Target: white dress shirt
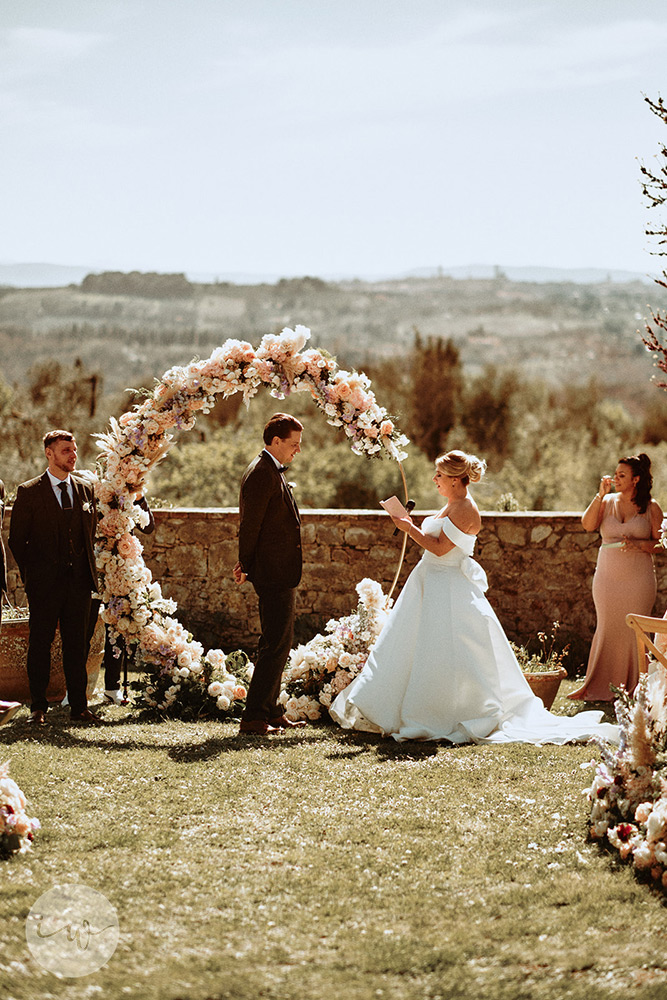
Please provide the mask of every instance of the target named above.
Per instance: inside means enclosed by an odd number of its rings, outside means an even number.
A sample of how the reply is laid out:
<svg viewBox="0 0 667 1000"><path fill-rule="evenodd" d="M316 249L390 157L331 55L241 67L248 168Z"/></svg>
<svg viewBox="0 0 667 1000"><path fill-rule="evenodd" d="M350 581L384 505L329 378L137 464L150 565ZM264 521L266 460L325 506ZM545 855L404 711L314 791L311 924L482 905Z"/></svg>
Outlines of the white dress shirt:
<svg viewBox="0 0 667 1000"><path fill-rule="evenodd" d="M73 491L70 476L68 475L63 481L57 478L47 469L46 471L59 504L62 508L62 499L63 495L60 486L63 482L67 484L67 490L70 500L71 505L73 506Z"/></svg>

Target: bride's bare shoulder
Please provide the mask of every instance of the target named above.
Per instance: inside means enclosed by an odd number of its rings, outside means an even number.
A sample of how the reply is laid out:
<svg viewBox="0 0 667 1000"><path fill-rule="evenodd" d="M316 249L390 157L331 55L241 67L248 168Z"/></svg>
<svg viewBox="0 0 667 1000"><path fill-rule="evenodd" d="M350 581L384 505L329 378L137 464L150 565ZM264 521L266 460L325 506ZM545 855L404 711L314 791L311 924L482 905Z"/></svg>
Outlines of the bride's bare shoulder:
<svg viewBox="0 0 667 1000"><path fill-rule="evenodd" d="M467 534L477 534L481 527L481 517L476 504L470 497L466 497L449 505L447 515L457 528Z"/></svg>

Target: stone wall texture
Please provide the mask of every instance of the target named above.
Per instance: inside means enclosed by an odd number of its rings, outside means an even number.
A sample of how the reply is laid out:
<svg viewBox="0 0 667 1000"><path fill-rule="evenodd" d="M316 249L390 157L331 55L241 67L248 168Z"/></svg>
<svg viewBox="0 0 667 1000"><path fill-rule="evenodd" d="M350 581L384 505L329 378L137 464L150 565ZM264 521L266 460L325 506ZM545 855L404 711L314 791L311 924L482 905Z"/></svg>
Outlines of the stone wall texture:
<svg viewBox="0 0 667 1000"><path fill-rule="evenodd" d="M485 513L475 555L488 574L489 588L487 595L509 637L524 643L559 620L561 641L571 643L568 664L571 673L585 661L596 622L591 590L600 535L583 532L578 513L544 512L510 513ZM172 509L155 511L156 531L152 536L140 536L146 561L165 594L178 602L180 620L206 647L243 648L253 655L259 630L256 595L250 585L235 586L231 571L237 557L238 508L220 509ZM356 605L355 585L365 576L380 581L387 592L396 574L403 536L394 536L391 522L384 512L345 510L307 510L302 513L304 572L298 595L296 640L305 641L322 628L328 619L348 614ZM667 600L667 557L655 556L658 591L654 614L663 615ZM17 605L26 604L15 563L8 551L10 600ZM394 598L422 552L409 540ZM5 548L11 513L5 518ZM416 518L430 512L416 512Z"/></svg>

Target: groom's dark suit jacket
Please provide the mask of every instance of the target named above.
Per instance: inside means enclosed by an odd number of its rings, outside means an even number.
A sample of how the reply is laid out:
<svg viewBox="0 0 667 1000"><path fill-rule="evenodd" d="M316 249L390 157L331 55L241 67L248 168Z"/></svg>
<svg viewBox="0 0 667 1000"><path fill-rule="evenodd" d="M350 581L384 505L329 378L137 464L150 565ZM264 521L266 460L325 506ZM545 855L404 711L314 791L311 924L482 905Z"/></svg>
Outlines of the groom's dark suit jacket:
<svg viewBox="0 0 667 1000"><path fill-rule="evenodd" d="M19 486L10 524L9 545L18 566L29 602L31 593L58 586L68 547L61 507L54 493L48 475L44 474ZM82 569L89 572L91 591L97 588L97 577L94 552L96 517L93 488L73 475L71 479L73 494L73 517L77 519L83 541L85 557L82 561Z"/></svg>
<svg viewBox="0 0 667 1000"><path fill-rule="evenodd" d="M263 452L249 465L242 479L240 495L239 563L256 589L291 589L297 587L301 579L302 561L299 512L290 490L269 453Z"/></svg>

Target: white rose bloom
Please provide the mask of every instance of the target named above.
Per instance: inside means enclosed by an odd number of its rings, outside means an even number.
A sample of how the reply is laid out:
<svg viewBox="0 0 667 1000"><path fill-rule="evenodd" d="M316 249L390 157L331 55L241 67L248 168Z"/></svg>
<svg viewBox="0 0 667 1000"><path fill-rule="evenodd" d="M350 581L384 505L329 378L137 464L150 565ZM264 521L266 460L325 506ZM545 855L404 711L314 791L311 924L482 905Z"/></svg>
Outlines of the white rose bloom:
<svg viewBox="0 0 667 1000"><path fill-rule="evenodd" d="M305 713L308 719L314 720L321 717L321 707L318 701L314 700L310 700L305 710Z"/></svg>
<svg viewBox="0 0 667 1000"><path fill-rule="evenodd" d="M219 710L226 710L230 707L231 701L226 695L222 694L217 699L216 704Z"/></svg>
<svg viewBox="0 0 667 1000"><path fill-rule="evenodd" d="M646 826L647 832L647 839L650 841L657 841L661 839L667 827L667 800L662 799L657 802L648 818Z"/></svg>
<svg viewBox="0 0 667 1000"><path fill-rule="evenodd" d="M636 867L642 869L650 867L654 862L653 852L648 844L643 842L638 846L636 847L633 853L633 860Z"/></svg>
<svg viewBox="0 0 667 1000"><path fill-rule="evenodd" d="M291 696L285 703L286 714L290 719L295 720L299 718L300 709L299 700Z"/></svg>
<svg viewBox="0 0 667 1000"><path fill-rule="evenodd" d="M361 601L366 607L374 609L379 609L383 607L385 602L385 597L381 585L370 578L365 578L357 584L355 588Z"/></svg>
<svg viewBox="0 0 667 1000"><path fill-rule="evenodd" d="M218 681L214 681L209 684L207 691L209 695L216 698L223 694L223 685Z"/></svg>
<svg viewBox="0 0 667 1000"><path fill-rule="evenodd" d="M299 645L294 649L293 649L290 655L290 663L293 665L300 664L303 660L306 653L306 647L303 645Z"/></svg>
<svg viewBox="0 0 667 1000"><path fill-rule="evenodd" d="M667 845L662 842L658 842L654 847L654 852L656 861L662 865L667 867Z"/></svg>

